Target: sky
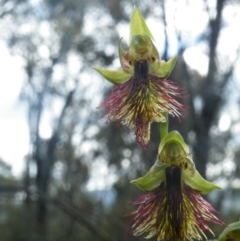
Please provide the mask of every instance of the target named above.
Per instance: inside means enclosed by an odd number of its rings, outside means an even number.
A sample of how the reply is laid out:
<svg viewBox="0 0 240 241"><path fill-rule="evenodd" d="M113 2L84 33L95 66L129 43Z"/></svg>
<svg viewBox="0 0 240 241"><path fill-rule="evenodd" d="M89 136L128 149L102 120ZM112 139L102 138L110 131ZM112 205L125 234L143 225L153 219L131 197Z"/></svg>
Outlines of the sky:
<svg viewBox="0 0 240 241"><path fill-rule="evenodd" d="M23 161L24 157L28 151L29 141L28 128L27 123L25 117L25 111L24 106L18 103L18 99L19 95L23 82L24 77L24 73L22 69L22 63L21 58L15 56L11 56L9 50L3 41L0 41L0 54L1 52L0 61L1 70L0 73L0 140L0 157L5 161L12 166L12 170L14 174L20 174L23 168Z"/></svg>
<svg viewBox="0 0 240 241"><path fill-rule="evenodd" d="M19 102L19 94L25 77L23 69L23 63L20 57L12 56L8 48L3 41L0 40L0 63L2 67L0 73L0 157L12 166L13 175L21 175L24 167L24 156L29 152L29 132L26 119L26 110L24 104ZM166 5L167 17L168 25L167 29L168 35L171 40L169 49L170 55L174 55L177 51L177 42L175 34L175 27L181 29L186 36L185 37L188 41L189 48L184 52L184 57L190 68L196 70L203 75L207 74L208 59L206 49L204 45L196 43L196 38L206 27L208 18L207 14L203 9L203 1L195 0L193 4L186 6L186 1L177 1L169 0ZM240 8L227 8L223 15L227 20L222 33L221 40L218 47L221 49L221 54L227 56L231 61L236 52L236 47L240 43L240 39L236 35L236 30L240 21ZM161 29L163 33L163 27L160 22L156 23L153 19L150 18L146 21L155 38L157 47L163 46L163 39L157 30ZM226 131L230 127L231 119L228 113L223 113L219 122L219 127L221 131ZM47 137L49 131L49 127L48 118L45 118L41 126L41 135ZM120 36L127 36L125 40L127 42L129 33L128 26L119 26ZM216 1L210 0L209 2L210 14L214 15L214 8ZM174 26L174 17L178 26ZM177 3L177 5L173 8L173 3ZM236 76L240 77L239 70ZM239 60L236 64L240 67Z"/></svg>

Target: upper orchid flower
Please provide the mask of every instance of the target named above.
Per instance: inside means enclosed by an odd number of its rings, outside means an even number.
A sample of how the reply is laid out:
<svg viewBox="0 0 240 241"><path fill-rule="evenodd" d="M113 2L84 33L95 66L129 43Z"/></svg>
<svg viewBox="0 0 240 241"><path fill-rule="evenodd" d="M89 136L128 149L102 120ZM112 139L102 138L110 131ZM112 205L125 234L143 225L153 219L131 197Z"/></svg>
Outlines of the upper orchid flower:
<svg viewBox="0 0 240 241"><path fill-rule="evenodd" d="M141 189L148 192L132 203L139 206L137 210L130 213L127 215L135 215L129 223L130 228L129 232L136 236L142 235L147 239L156 236L157 241L182 241L195 239L200 240L205 236L204 231L212 232L205 222L212 222L222 225L226 225L213 214L215 211L211 205L202 198L201 194L206 194L216 189L220 189L219 187L203 179L196 169L190 155L188 147L178 132L174 131L165 136L160 145L158 157L155 164L145 176L132 181L136 185Z"/></svg>
<svg viewBox="0 0 240 241"><path fill-rule="evenodd" d="M94 68L109 81L116 84L111 95L102 103L100 107L104 107L109 111L108 116L108 122L115 121L126 125L131 128L135 128L136 141L143 147L146 148L150 137L150 124L153 122L167 122L165 113L178 117L181 115L180 110L184 109L183 105L176 101L173 97L181 97L180 88L176 86L170 81L166 81L174 66L176 61L176 56L167 62L161 61L157 50L153 42L153 37L145 22L143 17L135 6L130 26L130 45L127 51L122 48L120 39L118 46L120 62L122 68L119 70L110 70L99 68Z"/></svg>

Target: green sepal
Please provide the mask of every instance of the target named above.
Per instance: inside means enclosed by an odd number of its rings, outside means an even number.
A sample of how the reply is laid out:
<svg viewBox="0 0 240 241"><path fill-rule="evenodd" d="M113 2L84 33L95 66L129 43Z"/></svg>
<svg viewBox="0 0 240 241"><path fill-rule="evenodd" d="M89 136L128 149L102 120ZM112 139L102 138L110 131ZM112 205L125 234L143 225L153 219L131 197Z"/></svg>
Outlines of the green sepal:
<svg viewBox="0 0 240 241"><path fill-rule="evenodd" d="M128 73L126 73L123 69L117 70L109 70L101 68L96 67L92 68L97 71L106 79L112 83L117 84L122 84L124 83L131 78L132 75Z"/></svg>
<svg viewBox="0 0 240 241"><path fill-rule="evenodd" d="M146 175L142 177L131 181L131 183L135 184L138 188L144 191L151 191L160 185L165 179L165 169L170 166L169 164L161 163L157 160L156 162L150 169Z"/></svg>
<svg viewBox="0 0 240 241"><path fill-rule="evenodd" d="M177 60L177 56L174 57L170 59L170 60L166 62L162 60L161 61L160 67L158 69L156 65L155 69L153 65L152 69L153 73L154 73L159 77L163 78L167 78L170 74L172 71L172 70L174 67Z"/></svg>
<svg viewBox="0 0 240 241"><path fill-rule="evenodd" d="M202 177L196 169L193 175L188 172L189 171L184 170L182 173L182 177L185 183L193 189L197 190L201 192L201 194L207 194L213 191L214 190L220 190L222 189L218 186L210 182L209 182Z"/></svg>
<svg viewBox="0 0 240 241"><path fill-rule="evenodd" d="M233 241L237 240L240 240L240 221L236 222L235 222L228 225L220 235L218 240L220 241L235 240Z"/></svg>
<svg viewBox="0 0 240 241"><path fill-rule="evenodd" d="M129 42L131 42L133 36L136 35L143 35L147 36L151 39L154 39L153 36L145 22L145 21L142 15L136 6L134 6L133 12L130 24L130 35Z"/></svg>

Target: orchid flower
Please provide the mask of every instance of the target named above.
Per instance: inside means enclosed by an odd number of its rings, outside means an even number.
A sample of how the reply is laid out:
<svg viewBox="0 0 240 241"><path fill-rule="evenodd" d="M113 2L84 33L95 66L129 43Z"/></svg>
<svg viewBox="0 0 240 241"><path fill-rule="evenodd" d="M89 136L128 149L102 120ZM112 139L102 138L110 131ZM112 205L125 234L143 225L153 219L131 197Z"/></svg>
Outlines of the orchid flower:
<svg viewBox="0 0 240 241"><path fill-rule="evenodd" d="M176 101L175 97L182 97L181 89L172 82L167 79L171 72L178 58L174 57L167 62L161 60L157 50L153 42L154 40L153 36L146 24L143 17L137 8L134 7L133 13L130 25L130 44L128 50L123 50L120 39L118 46L121 69L117 70L111 70L95 67L94 69L98 71L102 76L115 85L111 94L100 106L107 110L107 122L116 121L121 124L125 124L130 128L134 128L137 142L144 148L147 148L150 137L150 124L153 122L168 122L166 114L179 117L184 109L183 105Z"/></svg>
<svg viewBox="0 0 240 241"><path fill-rule="evenodd" d="M205 232L213 233L206 223L211 222L222 225L226 225L216 217L214 213L216 212L212 206L208 202L203 199L201 195L206 194L216 189L220 189L218 186L203 179L196 169L191 157L188 147L179 133L174 131L166 135L160 144L157 159L154 165L145 176L132 181L139 188L147 193L133 202L133 205L139 205L138 209L126 215L129 216L134 215L133 219L128 223L129 227L129 233L138 236L143 236L148 239L156 236L157 241L182 241L195 239L200 240L205 237Z"/></svg>

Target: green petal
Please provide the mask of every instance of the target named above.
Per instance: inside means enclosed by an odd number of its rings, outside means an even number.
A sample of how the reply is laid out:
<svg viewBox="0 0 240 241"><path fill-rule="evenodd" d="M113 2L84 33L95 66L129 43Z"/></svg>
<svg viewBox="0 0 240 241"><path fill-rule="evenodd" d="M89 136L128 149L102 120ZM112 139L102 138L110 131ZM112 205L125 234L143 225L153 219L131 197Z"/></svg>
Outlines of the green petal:
<svg viewBox="0 0 240 241"><path fill-rule="evenodd" d="M218 240L220 241L235 240L233 241L237 240L240 240L240 221L237 222L233 223L232 223L228 225L220 235Z"/></svg>
<svg viewBox="0 0 240 241"><path fill-rule="evenodd" d="M177 57L174 57L172 58L168 61L166 62L162 60L161 63L160 68L156 68L159 66L156 66L155 69L153 65L152 69L153 67L152 71L159 77L163 78L167 78L170 74L172 71L172 70L174 67L177 60Z"/></svg>
<svg viewBox="0 0 240 241"><path fill-rule="evenodd" d="M157 160L156 162L151 168L146 175L142 177L131 181L131 183L135 184L137 187L144 191L151 191L160 185L165 179L165 169L170 166L169 164L159 163Z"/></svg>
<svg viewBox="0 0 240 241"><path fill-rule="evenodd" d="M203 194L207 194L217 189L217 190L221 190L222 189L218 186L210 182L209 182L202 177L197 170L195 170L194 175L190 174L191 173L187 171L189 170L183 170L182 175L182 176L184 183L185 183L192 188L199 191Z"/></svg>
<svg viewBox="0 0 240 241"><path fill-rule="evenodd" d="M134 70L133 65L132 67L129 63L128 54L128 52L123 49L121 44L122 38L121 38L118 43L118 47L119 57L122 69L126 72L130 74L133 74L134 72Z"/></svg>
<svg viewBox="0 0 240 241"><path fill-rule="evenodd" d="M134 6L133 12L130 24L130 37L129 42L131 42L133 36L136 35L143 35L147 36L151 39L154 39L153 36L145 22L145 21L142 15L136 6Z"/></svg>
<svg viewBox="0 0 240 241"><path fill-rule="evenodd" d="M124 62L124 56L127 56L127 51L126 51L123 49L121 44L122 38L121 38L118 43L118 49L120 61L122 67L123 69L123 67L125 63L124 64L125 60Z"/></svg>
<svg viewBox="0 0 240 241"><path fill-rule="evenodd" d="M132 75L127 73L122 69L118 70L109 70L101 68L96 67L92 68L94 69L100 73L101 75L109 81L115 84L120 84L124 83L131 78Z"/></svg>

